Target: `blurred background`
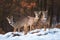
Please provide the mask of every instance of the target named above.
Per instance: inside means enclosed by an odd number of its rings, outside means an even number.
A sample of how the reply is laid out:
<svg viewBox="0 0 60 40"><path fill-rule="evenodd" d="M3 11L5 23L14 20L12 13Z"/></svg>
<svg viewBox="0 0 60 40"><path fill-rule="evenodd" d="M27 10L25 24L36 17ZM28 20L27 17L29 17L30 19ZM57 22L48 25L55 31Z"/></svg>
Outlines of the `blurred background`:
<svg viewBox="0 0 60 40"><path fill-rule="evenodd" d="M13 29L11 25L9 25L8 20L7 22L6 17L10 16L11 15L12 15L16 17L14 18L19 18L15 16L19 16L20 17L25 17L29 15L29 16L33 16L34 18L34 13L32 12L36 11L40 11L45 10L43 11L48 10L48 19L50 16L50 26L51 28L52 24L54 25L60 23L60 0L0 0L0 33L4 33L12 31Z"/></svg>

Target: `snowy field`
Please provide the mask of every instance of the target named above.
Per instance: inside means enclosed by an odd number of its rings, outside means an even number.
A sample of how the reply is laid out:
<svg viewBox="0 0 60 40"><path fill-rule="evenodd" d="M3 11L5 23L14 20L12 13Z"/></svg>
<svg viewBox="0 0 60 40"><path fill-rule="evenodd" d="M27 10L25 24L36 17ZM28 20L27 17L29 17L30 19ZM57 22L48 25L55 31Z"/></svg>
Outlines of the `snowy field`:
<svg viewBox="0 0 60 40"><path fill-rule="evenodd" d="M24 33L18 32L14 32L16 33L9 32L3 35L4 34L0 34L0 40L60 40L60 29L56 28L51 29L49 30L48 28L45 32L44 29L37 29L27 33L27 35L24 35Z"/></svg>

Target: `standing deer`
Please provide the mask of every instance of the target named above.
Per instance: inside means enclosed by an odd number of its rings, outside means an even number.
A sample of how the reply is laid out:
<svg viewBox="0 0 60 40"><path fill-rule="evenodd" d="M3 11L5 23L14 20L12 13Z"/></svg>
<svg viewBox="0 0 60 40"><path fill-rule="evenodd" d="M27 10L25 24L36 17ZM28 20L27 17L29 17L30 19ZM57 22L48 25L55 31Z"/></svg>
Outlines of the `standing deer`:
<svg viewBox="0 0 60 40"><path fill-rule="evenodd" d="M27 34L27 30L28 32L27 27L30 26L30 32L32 29L32 24L33 26L35 22L36 23L38 21L39 17L38 16L40 15L41 11L39 13L35 12L35 17L30 17L32 16L25 17L22 19L20 19L14 23L13 16L7 17L7 19L10 25L14 28L14 32L16 32L17 28L19 33L21 27L24 27L24 34Z"/></svg>
<svg viewBox="0 0 60 40"><path fill-rule="evenodd" d="M31 24L30 29L31 32L32 28L35 28L31 25L36 25L37 21L38 22L40 14L41 14L41 11L37 12L39 11L34 11L35 15L35 17L28 16L29 18L28 24Z"/></svg>
<svg viewBox="0 0 60 40"><path fill-rule="evenodd" d="M44 31L46 31L46 27L49 25L50 19L50 17L48 21L47 19L47 12L49 11L42 11L42 16L40 21L40 25L41 23L44 28Z"/></svg>

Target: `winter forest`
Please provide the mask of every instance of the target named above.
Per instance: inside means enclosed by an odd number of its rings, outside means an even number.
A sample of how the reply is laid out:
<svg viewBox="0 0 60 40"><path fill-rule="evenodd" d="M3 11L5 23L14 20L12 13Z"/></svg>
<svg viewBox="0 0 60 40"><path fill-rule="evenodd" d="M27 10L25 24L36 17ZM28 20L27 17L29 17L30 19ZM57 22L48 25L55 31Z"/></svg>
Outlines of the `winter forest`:
<svg viewBox="0 0 60 40"><path fill-rule="evenodd" d="M59 39L60 36L59 37L60 34L60 0L0 0L0 40L60 40L60 37Z"/></svg>

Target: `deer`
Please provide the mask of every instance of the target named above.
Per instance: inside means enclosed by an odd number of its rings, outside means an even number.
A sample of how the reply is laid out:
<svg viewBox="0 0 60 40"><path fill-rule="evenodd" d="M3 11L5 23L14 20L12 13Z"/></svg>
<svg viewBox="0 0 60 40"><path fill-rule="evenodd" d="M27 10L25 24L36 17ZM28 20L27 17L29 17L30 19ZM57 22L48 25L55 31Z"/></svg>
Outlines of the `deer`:
<svg viewBox="0 0 60 40"><path fill-rule="evenodd" d="M50 25L50 16L48 20L47 19L48 16L47 15L48 10L44 11L40 11L42 12L42 14L41 18L39 22L40 26L39 24L40 28L42 25L44 27L44 31L46 31L46 27Z"/></svg>
<svg viewBox="0 0 60 40"><path fill-rule="evenodd" d="M13 32L16 32L17 28L19 33L21 27L24 27L24 34L27 34L28 28L29 25L30 27L30 32L32 30L32 26L36 23L37 23L38 19L39 21L39 15L41 14L41 10L38 14L35 10L34 14L35 12L35 17L28 16L23 18L24 19L20 19L14 23L13 16L7 17L7 19L10 25L14 28Z"/></svg>
<svg viewBox="0 0 60 40"><path fill-rule="evenodd" d="M47 26L46 21L47 20L46 15L47 11L42 11L41 23L44 24L42 26L44 27L44 31L46 31L46 24Z"/></svg>
<svg viewBox="0 0 60 40"><path fill-rule="evenodd" d="M33 26L30 26L30 30L31 32L32 28L34 29L33 25L36 25L37 21L38 22L40 14L41 14L41 11L34 11L35 15L35 17L28 16L29 18L29 23ZM31 24L31 22L32 22L32 23Z"/></svg>

